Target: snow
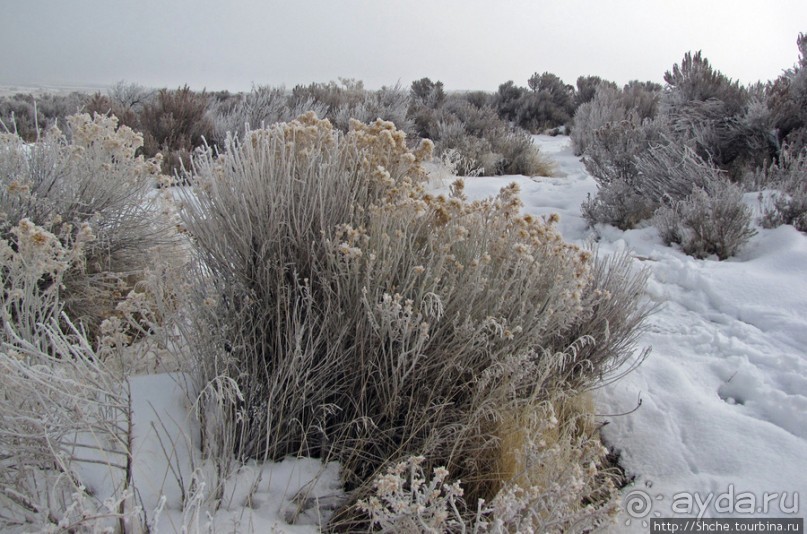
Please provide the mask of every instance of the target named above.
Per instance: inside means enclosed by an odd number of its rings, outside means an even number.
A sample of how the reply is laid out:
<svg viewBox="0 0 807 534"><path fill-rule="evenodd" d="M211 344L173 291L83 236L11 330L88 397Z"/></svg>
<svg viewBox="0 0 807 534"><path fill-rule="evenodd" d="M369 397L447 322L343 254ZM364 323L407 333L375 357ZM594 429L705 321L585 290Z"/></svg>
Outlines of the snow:
<svg viewBox="0 0 807 534"><path fill-rule="evenodd" d="M133 484L137 491L137 505L141 506L153 531L162 532L235 532L318 533L318 526L345 496L340 481L338 462L324 464L316 459L288 457L277 463L268 462L260 465L254 462L242 466L224 482L220 507L211 511L204 504L216 480L215 467L201 462L199 425L193 413L193 400L187 394L193 390L190 377L183 374L164 373L129 377L133 432ZM112 496L121 483L122 471L101 464L106 461L120 464L121 457L96 451L95 457L85 454L89 462L78 462L80 478L92 495ZM83 436L82 441L89 445L99 444L93 437Z"/></svg>
<svg viewBox="0 0 807 534"><path fill-rule="evenodd" d="M467 196L472 199L488 197L513 180L520 185L526 212L541 215L560 214L559 229L567 240L581 245L598 238L600 255L630 249L637 267L651 271L645 298L660 304L638 344L653 347L650 357L632 374L597 391L598 408L608 422L603 431L608 444L621 453L621 464L636 480L624 490L624 508L612 532L646 532L650 517L673 517L688 494L694 503L686 517L729 515L739 512L715 505L721 495L723 504L740 494L757 498L754 516L805 517L798 498L807 496L807 238L789 226L759 231L740 255L727 261L697 260L663 244L652 226L623 232L612 227L588 228L580 213L580 204L596 191L596 184L572 152L569 137L534 136L536 144L558 164L558 176L550 178L516 176L465 178ZM148 511L159 507L161 494L167 498L159 523L159 532L177 531L189 518L181 516L177 478L189 479L207 468L198 464L198 435L180 375L156 375L131 378L135 417L135 478ZM340 497L338 464L323 465L316 460L290 458L274 464L244 466L226 485L227 500L213 518L199 511L195 524L223 531L252 532L316 532L316 505L303 514L293 526L284 521L297 510L292 500L302 489L325 509ZM162 446L179 445L170 462ZM103 476L94 476L96 485L104 485Z"/></svg>

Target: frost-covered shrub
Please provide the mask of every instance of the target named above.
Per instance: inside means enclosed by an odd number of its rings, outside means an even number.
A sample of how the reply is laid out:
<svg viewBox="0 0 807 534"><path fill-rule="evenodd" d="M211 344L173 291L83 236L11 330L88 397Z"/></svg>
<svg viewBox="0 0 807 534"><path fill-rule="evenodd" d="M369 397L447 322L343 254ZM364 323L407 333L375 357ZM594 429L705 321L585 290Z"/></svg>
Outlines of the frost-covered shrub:
<svg viewBox="0 0 807 534"><path fill-rule="evenodd" d="M686 54L680 66L676 64L671 72L664 74L668 85L661 102L661 112L665 117L676 140L681 143L692 145L701 157L709 160L728 173L732 181L739 182L749 170L768 163L777 151L777 139L772 135L773 121L769 113L762 104L760 90L755 98L751 98L751 92L712 68L706 59L697 54Z"/></svg>
<svg viewBox="0 0 807 534"><path fill-rule="evenodd" d="M523 131L515 129L504 128L491 131L487 137L492 143L495 150L502 155L503 161L500 174L521 174L529 176L553 176L556 171L555 163L543 156L539 149L532 141L531 137Z"/></svg>
<svg viewBox="0 0 807 534"><path fill-rule="evenodd" d="M19 94L12 97L3 97L0 101L0 132L4 132L18 135L26 141L34 141L38 135L47 125L45 116L37 109L34 98L29 95L23 95Z"/></svg>
<svg viewBox="0 0 807 534"><path fill-rule="evenodd" d="M300 85L295 86L292 90L292 97L298 101L302 101L311 100L322 104L326 106L328 110L334 110L344 106L354 106L362 101L366 92L362 81L353 79L339 78L339 83L333 81L326 83L313 83L306 86Z"/></svg>
<svg viewBox="0 0 807 534"><path fill-rule="evenodd" d="M3 318L4 330L0 347L0 463L0 528L5 532L96 532L124 527L140 520L132 485L131 470L131 407L127 388L122 378L107 371L99 361L84 333L70 325L63 332L55 317L39 326L39 335L49 338L47 352L39 344L18 335L7 303L0 295L0 312ZM104 487L88 487L84 477L91 470L97 474L89 480L104 479Z"/></svg>
<svg viewBox="0 0 807 534"><path fill-rule="evenodd" d="M497 433L502 441L502 454L497 462L501 483L495 496L477 516L474 527L481 532L499 533L506 532L591 532L612 523L618 511L618 494L604 461L607 451L599 439L592 412L594 406L584 406L585 400L573 391L567 390L520 412L503 412Z"/></svg>
<svg viewBox="0 0 807 534"><path fill-rule="evenodd" d="M427 77L421 79L412 82L410 90L410 95L414 104L415 103L433 109L435 109L441 106L446 97L443 84L441 81L434 82Z"/></svg>
<svg viewBox="0 0 807 534"><path fill-rule="evenodd" d="M229 133L241 136L249 129L267 126L280 122L288 122L308 111L312 111L323 117L329 109L325 103L315 101L312 97L306 98L294 98L284 87L253 86L250 92L240 96L234 103L226 101L214 107L212 112L215 134L213 140L217 146L224 147Z"/></svg>
<svg viewBox="0 0 807 534"><path fill-rule="evenodd" d="M575 110L581 105L594 99L596 92L600 85L608 86L616 89L617 87L615 83L609 81L603 80L598 76L579 76L576 82L575 103Z"/></svg>
<svg viewBox="0 0 807 534"><path fill-rule="evenodd" d="M143 109L140 106L127 108L114 101L107 95L97 92L89 97L82 111L92 116L97 115L115 116L121 126L126 126L136 131L141 131L139 112Z"/></svg>
<svg viewBox="0 0 807 534"><path fill-rule="evenodd" d="M573 125L570 135L576 155L581 155L587 152L589 146L597 142L596 135L597 131L609 124L617 124L626 121L635 125L641 125L645 120L652 119L656 116L656 108L661 92L661 88L648 83L631 82L621 91L612 83L602 83L598 85L591 100L581 104L575 111Z"/></svg>
<svg viewBox="0 0 807 534"><path fill-rule="evenodd" d="M807 231L807 146L798 153L786 146L781 152L778 161L773 163L767 168L756 171L756 184L774 190L764 201L761 222L764 227L773 227L785 224L790 224L803 232Z"/></svg>
<svg viewBox="0 0 807 534"><path fill-rule="evenodd" d="M398 129L408 134L412 133L414 128L413 122L408 118L409 100L409 94L398 85L391 87L383 87L377 91L368 91L363 94L362 100L354 104L341 105L327 114L337 128L344 131L349 130L351 118L363 122L371 122L377 119L394 123Z"/></svg>
<svg viewBox="0 0 807 534"><path fill-rule="evenodd" d="M429 155L429 144L414 153L407 148L405 135L389 123L354 124L346 135L310 114L291 123L249 132L244 139L233 139L217 159L210 150L195 160L196 187L182 214L198 255L202 285L195 309L201 389L222 378L237 384L241 399L227 407L229 445L239 457L278 458L288 454L308 454L341 461L348 487L356 489L356 499L369 493L374 478L385 466L413 455L425 457L424 472L443 464L453 479L463 480L467 497L489 497L497 476L490 461L498 455L497 424L501 410L520 412L562 386L570 375L580 384L596 380L606 361L577 362L571 353L590 337L562 348L552 343L580 325L575 320L592 312L590 254L564 242L550 221L521 215L516 185L507 186L496 198L470 203L463 197L461 181L454 184L451 196L434 196L423 190L426 177L419 163ZM351 512L343 512L339 520L349 520Z"/></svg>
<svg viewBox="0 0 807 534"><path fill-rule="evenodd" d="M75 237L71 236L62 243L57 236L23 217L16 225L7 228L4 237L0 242L0 258L2 262L0 273L4 326L7 321L22 338L45 350L49 348L49 340L41 333L41 326L60 318L63 306L60 296L65 273L72 266L83 261L83 246L94 238L86 224ZM4 331L0 333L0 340L5 340L8 333Z"/></svg>
<svg viewBox="0 0 807 534"><path fill-rule="evenodd" d="M621 93L617 88L606 84L597 87L593 99L580 105L575 112L573 125L570 137L572 141L575 155L583 155L596 140L595 136L597 131L609 124L614 123L618 124L627 120L634 124L641 124L639 118L631 113L631 109L627 107L621 97Z"/></svg>
<svg viewBox="0 0 807 534"><path fill-rule="evenodd" d="M494 109L486 106L478 107L461 96L448 97L443 106L434 116L440 120L434 125L434 140L438 156L451 151L460 154L465 165L457 169L463 175L479 172L486 175L521 174L532 176L547 176L553 174L554 168L541 154L526 131L508 126L496 114Z"/></svg>
<svg viewBox="0 0 807 534"><path fill-rule="evenodd" d="M710 162L704 160L690 147L662 136L661 143L652 145L635 159L640 194L656 205L682 200L696 189L710 190L713 184L718 184L725 180L724 174Z"/></svg>
<svg viewBox="0 0 807 534"><path fill-rule="evenodd" d="M523 87L516 86L514 82L511 80L500 85L494 97L494 103L499 116L506 121L516 122L521 99L529 91Z"/></svg>
<svg viewBox="0 0 807 534"><path fill-rule="evenodd" d="M0 133L10 133L18 135L28 142L32 142L39 138L40 133L53 126L64 125L67 116L81 112L85 107L88 96L77 92L72 92L64 95L50 94L35 95L18 93L11 96L0 97Z"/></svg>
<svg viewBox="0 0 807 534"><path fill-rule="evenodd" d="M599 187L597 196L583 204L583 215L592 223L609 223L624 229L629 228L647 217L660 206L684 199L697 188L709 189L712 185L725 179L719 169L699 156L693 148L667 136L663 124L659 121L653 121L636 128L627 123L616 126L608 125L597 132L597 142L591 146L584 160L587 168L597 180Z"/></svg>
<svg viewBox="0 0 807 534"><path fill-rule="evenodd" d="M462 164L455 169L460 175L481 174L489 175L520 174L531 176L550 176L554 171L552 164L543 157L526 131L508 126L496 114L494 108L484 105L478 106L467 100L464 96L453 95L444 99L442 107L437 110L421 109L421 113L429 113L428 124L429 136L435 143L437 155L441 157L449 153L457 153ZM417 116L422 119L426 116L422 114Z"/></svg>
<svg viewBox="0 0 807 534"><path fill-rule="evenodd" d="M670 205L659 208L654 216L654 223L666 244L679 244L684 252L697 258L705 258L715 254L721 261L732 256L756 233L751 227L752 215L751 210L743 202L742 190L736 185L723 181L716 181L709 184L708 189L698 187L686 198L673 201Z"/></svg>
<svg viewBox="0 0 807 534"><path fill-rule="evenodd" d="M0 134L0 236L7 241L19 238L18 225L27 220L43 231L36 235L53 236L67 252L80 245L81 256L68 261L59 290L70 317L77 322L82 321L93 335L102 319L109 315L120 295L148 264L148 251L165 239L165 228L158 196L154 195L154 187L159 177L159 162L135 155L142 142L142 137L126 127L118 127L115 117L97 116L93 118L85 114L67 118L69 137L54 127L38 142L27 146L18 136ZM54 276L42 273L44 288L52 284L46 281ZM68 259L66 252L59 256Z"/></svg>
<svg viewBox="0 0 807 534"><path fill-rule="evenodd" d="M799 52L798 63L792 68L787 70L778 78L767 86L766 97L768 107L771 111L772 118L780 143L788 145L797 152L807 146L807 34L799 34L797 41Z"/></svg>
<svg viewBox="0 0 807 534"><path fill-rule="evenodd" d="M589 195L587 199L581 206L581 213L591 226L597 223L608 224L624 230L633 228L641 222L650 218L657 206L639 193L634 186L621 179L615 179L607 185L601 185L593 198Z"/></svg>
<svg viewBox="0 0 807 534"><path fill-rule="evenodd" d="M743 110L736 114L730 114L727 103L714 99L703 102L697 101L671 104L676 97L668 93L664 103L666 116L672 135L678 143L692 145L701 157L709 160L726 172L733 181L740 182L748 170L766 164L776 155L777 143L771 132L770 120L761 102L749 100Z"/></svg>
<svg viewBox="0 0 807 534"><path fill-rule="evenodd" d="M138 515L132 506L131 477L130 405L122 377L107 370L85 334L64 316L60 294L70 268L83 260L83 248L92 238L86 227L66 243L47 230L23 218L0 239L0 382L0 530L10 532L99 530ZM87 488L82 476L89 463L96 472L105 473L112 494L104 494L105 488Z"/></svg>
<svg viewBox="0 0 807 534"><path fill-rule="evenodd" d="M548 176L554 172L552 165L541 155L526 131L508 124L500 118L495 108L490 104L497 99L481 93L444 95L441 82L433 83L427 78L413 83L409 113L412 118L417 135L434 140L438 157L450 153L459 154L462 164L455 169L462 175L477 174L495 175L516 174Z"/></svg>
<svg viewBox="0 0 807 534"><path fill-rule="evenodd" d="M627 359L633 356L637 339L641 332L645 319L656 309L643 298L648 272L644 270L637 270L632 267L633 258L628 251L602 257L594 251L589 284L584 291L584 303L581 314L551 343L556 351L572 346L577 348L572 354L573 362L564 381L574 387L584 388L588 379L587 374L589 369L598 368L610 379L616 371L622 376L640 364L650 351L646 348L634 361L626 365ZM575 345L575 341L587 337L591 342Z"/></svg>
<svg viewBox="0 0 807 534"><path fill-rule="evenodd" d="M680 64L674 64L672 70L665 72L664 79L670 90L678 102L706 102L712 100L720 101L726 108L726 114L731 115L740 113L745 105L746 93L737 81L733 81L712 67L707 59L698 51L694 55L690 52L686 53Z"/></svg>
<svg viewBox="0 0 807 534"><path fill-rule="evenodd" d="M618 123L609 122L595 131L586 149L586 154L583 160L586 167L598 183L598 194L583 205L583 214L591 224L598 223L611 224L623 229L632 227L640 221L650 216L657 205L654 199L645 194L644 186L637 164L638 157L648 151L652 146L660 141L664 127L660 121L646 121L638 124L638 117L633 116L631 120L625 120Z"/></svg>
<svg viewBox="0 0 807 534"><path fill-rule="evenodd" d="M453 115L438 123L437 128L436 143L438 156L453 151L460 154L465 164L457 169L460 175L478 174L487 175L498 175L521 174L531 176L551 176L554 172L553 164L543 157L526 132L499 124L496 128L485 130L481 136L472 134L466 125Z"/></svg>
<svg viewBox="0 0 807 534"><path fill-rule="evenodd" d="M656 82L632 80L622 88L622 96L626 108L634 111L642 120L655 118L658 113L658 109L663 90L661 85Z"/></svg>
<svg viewBox="0 0 807 534"><path fill-rule="evenodd" d="M393 122L397 128L409 134L413 131L414 126L408 115L410 104L410 94L399 85L384 87L376 91L366 90L362 81L339 78L339 84L332 82L325 84L317 83L306 86L296 86L293 90L289 108L299 112L295 117L307 111L312 111L331 121L334 126L343 131L348 131L351 119L369 122L378 119ZM299 104L309 102L309 108L304 108ZM256 123L252 127L258 127L261 123Z"/></svg>
<svg viewBox="0 0 807 534"><path fill-rule="evenodd" d="M541 74L536 73L532 75L528 81L529 89L516 86L511 80L501 85L494 97L493 102L500 117L528 131L539 132L546 129L566 125L574 114L575 105L574 96L574 87L566 84L558 77L551 73L545 72Z"/></svg>
<svg viewBox="0 0 807 534"><path fill-rule="evenodd" d="M524 94L517 114L517 124L528 131L537 132L550 128L561 126L569 123L575 111L575 91L573 86L566 84L557 75L547 72L540 74L536 72L529 79L527 83L532 92Z"/></svg>
<svg viewBox="0 0 807 534"><path fill-rule="evenodd" d="M450 472L444 467L436 467L429 478L424 472L422 466L426 459L421 456L413 456L388 468L384 474L376 478L373 483L375 494L364 501L360 500L357 505L361 510L369 515L372 525L386 532L443 532L458 528L463 524L463 517L458 507L461 503L463 492L458 481L448 485L446 479Z"/></svg>
<svg viewBox="0 0 807 534"><path fill-rule="evenodd" d="M502 155L495 152L491 144L488 140L468 134L464 124L452 116L448 116L445 120L438 122L436 130L437 155L442 158L449 154L459 154L458 163L454 170L461 176L476 175L496 175L502 167L503 159Z"/></svg>
<svg viewBox="0 0 807 534"><path fill-rule="evenodd" d="M120 110L131 110L136 112L141 110L154 96L152 91L139 84L121 80L112 85L107 91L107 95L110 101Z"/></svg>

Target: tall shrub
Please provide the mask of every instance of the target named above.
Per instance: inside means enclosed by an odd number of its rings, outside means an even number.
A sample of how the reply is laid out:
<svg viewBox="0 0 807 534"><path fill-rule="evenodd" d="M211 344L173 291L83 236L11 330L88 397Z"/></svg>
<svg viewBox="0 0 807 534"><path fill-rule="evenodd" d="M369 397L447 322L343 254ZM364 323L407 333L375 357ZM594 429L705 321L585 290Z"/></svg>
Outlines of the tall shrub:
<svg viewBox="0 0 807 534"><path fill-rule="evenodd" d="M242 139L230 138L226 152L216 159L210 150L195 161L198 186L186 204L183 218L195 244L204 281L197 309L199 367L203 381L224 375L237 384L243 399L229 408L229 431L238 456L277 458L287 454L308 454L341 460L348 486L362 495L386 465L414 455L425 456L428 466L446 465L452 480L462 479L471 500L497 492L498 416L503 411L523 412L563 384L573 368L582 383L594 381L604 362L579 365L576 346L557 346L591 303L586 296L591 278L589 253L564 243L551 221L521 215L515 184L504 189L496 198L468 203L457 181L450 196L433 196L424 190L425 175L419 164L430 153L430 143L411 153L402 134L390 122L353 123L347 135L334 131L329 123L308 114L293 122L250 132Z"/></svg>

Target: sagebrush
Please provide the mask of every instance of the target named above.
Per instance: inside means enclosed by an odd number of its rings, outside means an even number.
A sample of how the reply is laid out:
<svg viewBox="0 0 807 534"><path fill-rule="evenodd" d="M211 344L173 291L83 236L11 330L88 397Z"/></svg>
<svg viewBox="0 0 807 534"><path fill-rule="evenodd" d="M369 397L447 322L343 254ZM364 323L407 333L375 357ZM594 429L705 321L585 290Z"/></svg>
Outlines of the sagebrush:
<svg viewBox="0 0 807 534"><path fill-rule="evenodd" d="M580 349L605 333L589 330L574 321L608 298L603 291L592 293L591 253L564 242L550 220L521 215L516 186L508 186L495 198L473 203L464 198L461 181L454 184L451 196L433 196L424 189L426 178L420 163L431 153L429 144L411 153L405 135L388 122L354 123L344 135L310 113L295 121L249 132L243 139L230 138L226 152L215 158L211 150L195 160L196 191L186 202L182 217L196 247L201 276L196 317L199 365L203 383L225 375L238 384L243 399L229 408L229 444L238 456L268 458L302 453L341 461L348 487L361 496L371 489L372 477L390 463L416 454L426 457L425 470L443 464L472 500L495 495L496 422L502 412L522 411L574 377L575 385L591 383L613 362L627 357L630 351L603 352L598 358ZM347 528L361 518L350 506L335 516L334 524Z"/></svg>

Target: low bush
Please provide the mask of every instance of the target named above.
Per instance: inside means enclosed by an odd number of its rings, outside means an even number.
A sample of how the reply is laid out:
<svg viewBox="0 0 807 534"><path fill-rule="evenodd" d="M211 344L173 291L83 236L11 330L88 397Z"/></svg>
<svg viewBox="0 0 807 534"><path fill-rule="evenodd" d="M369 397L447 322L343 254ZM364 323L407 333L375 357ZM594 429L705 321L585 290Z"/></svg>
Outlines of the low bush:
<svg viewBox="0 0 807 534"><path fill-rule="evenodd" d="M73 532L128 531L149 527L141 496L134 486L132 406L128 374L145 360L150 368L166 353L177 348L178 335L167 317L175 311L165 298L170 290L156 282L166 271L145 272L149 249L162 241L162 214L150 197L159 164L133 155L142 138L107 116L76 115L68 118L69 138L53 127L34 144L26 146L18 136L0 136L0 304L0 528L5 532ZM141 338L135 347L130 346L134 335Z"/></svg>
<svg viewBox="0 0 807 534"><path fill-rule="evenodd" d="M807 34L799 34L796 43L799 50L799 56L797 64L787 70L766 88L766 103L771 112L772 119L780 144L790 146L791 150L798 152L807 146L807 101Z"/></svg>
<svg viewBox="0 0 807 534"><path fill-rule="evenodd" d="M356 104L343 105L333 110L328 117L332 117L332 123L342 131L349 131L351 119L363 122L371 122L378 119L394 123L396 128L410 135L414 130L414 125L408 116L409 102L409 94L397 83L396 85L391 87L384 87L376 91L367 91L363 94L363 98Z"/></svg>
<svg viewBox="0 0 807 534"><path fill-rule="evenodd" d="M468 521L473 532L488 533L513 532L588 532L610 524L618 511L616 488L609 474L603 470L603 461L607 451L600 442L589 409L575 406L583 396L568 398L555 398L520 414L504 413L497 432L501 443L501 456L495 464L502 487L492 500L469 510L464 491L459 482L447 483L448 470L438 466L429 474L421 467L426 458L415 456L391 466L373 481L373 495L357 503L370 517L373 526L385 531L413 532L418 531L441 532L465 531Z"/></svg>
<svg viewBox="0 0 807 534"><path fill-rule="evenodd" d="M746 92L737 81L733 81L712 67L707 59L698 51L693 55L690 51L685 54L680 64L675 63L671 70L665 72L664 78L670 93L674 94L678 102L700 102L717 101L722 103L726 108L726 114L731 115L741 113L746 103Z"/></svg>
<svg viewBox="0 0 807 534"><path fill-rule="evenodd" d="M588 151L588 147L597 142L596 132L607 125L619 124L625 121L634 125L640 125L644 122L655 118L659 99L661 94L661 87L650 83L631 82L620 91L614 84L608 83L598 84L591 99L580 104L575 111L570 137L576 155L582 155Z"/></svg>
<svg viewBox="0 0 807 534"><path fill-rule="evenodd" d="M678 243L686 253L702 258L712 254L724 259L735 253L754 234L750 227L751 213L742 201L742 189L728 185L725 174L709 162L703 160L694 149L660 134L660 143L651 145L641 152L631 153L630 149L639 146L630 142L625 130L617 130L610 150L605 150L599 159L585 160L600 184L597 196L583 204L582 213L590 223L608 223L626 230L651 217L666 244ZM603 140L603 134L614 129L605 127L598 134L598 141ZM597 143L594 148L605 147L606 143ZM613 159L616 154L624 154L621 159ZM632 133L642 131L638 129L626 129ZM608 182L602 177L612 177Z"/></svg>
<svg viewBox="0 0 807 534"><path fill-rule="evenodd" d="M751 226L752 216L751 210L743 202L742 190L736 185L723 181L710 183L708 189L697 188L686 198L673 201L670 205L659 208L654 217L654 223L666 244L678 244L684 252L697 258L704 258L714 255L723 260L733 256L755 233Z"/></svg>
<svg viewBox="0 0 807 534"><path fill-rule="evenodd" d="M509 126L500 119L493 108L486 106L476 106L461 95L451 95L445 99L443 106L438 110L432 112L430 120L437 121L428 127L433 130L430 138L435 142L437 155L441 156L449 152L457 152L464 164L455 170L461 175L477 174L490 175L522 174L532 176L548 176L554 173L554 166L541 155L527 131Z"/></svg>
<svg viewBox="0 0 807 534"><path fill-rule="evenodd" d="M375 475L413 455L426 458L417 467L427 473L440 464L448 471L439 484L462 480L465 498L472 508L461 513L463 523L473 520L477 498L493 499L500 488L495 459L500 456L501 415L526 413L570 385L591 385L614 361L627 357L617 343L597 356L579 349L605 332L587 330L588 318L616 313L619 306L598 312L610 283L593 283L590 253L564 242L550 221L521 215L516 185L506 186L496 198L471 203L464 198L462 181L455 183L450 196L434 196L423 190L426 177L420 164L430 153L429 143L412 153L406 146L406 136L389 122L354 123L345 135L310 114L292 122L250 132L242 139L232 138L218 159L210 149L195 160L196 188L185 204L183 218L199 258L201 281L194 318L201 388L225 378L238 386L240 400L222 408L227 422L219 445L225 453L264 459L299 453L339 460L354 499L370 496ZM334 528L353 528L369 519L352 504L335 515ZM614 263L609 275L617 279L624 264ZM582 496L564 493L571 501L581 502Z"/></svg>
<svg viewBox="0 0 807 534"><path fill-rule="evenodd" d="M313 111L319 115L330 120L333 125L343 131L348 132L351 118L367 122L379 119L393 122L397 128L409 134L413 132L414 126L408 115L410 104L410 94L398 84L391 87L384 87L376 91L366 90L362 81L340 78L339 83L331 82L327 84L317 83L306 86L297 86L293 89L288 111L298 111L297 115L290 116L288 120L307 111ZM308 107L301 104L308 103ZM257 127L260 123L252 125Z"/></svg>
<svg viewBox="0 0 807 534"><path fill-rule="evenodd" d="M637 175L638 192L653 204L658 205L683 200L696 189L711 190L713 185L721 183L726 180L725 174L710 162L703 159L696 153L695 149L672 139L661 133L661 142L652 145L635 159Z"/></svg>
<svg viewBox="0 0 807 534"><path fill-rule="evenodd" d="M84 252L92 237L85 227L68 242L24 218L0 240L0 318L3 324L0 333L0 410L0 528L5 532L84 532L148 530L156 520L149 506L147 510L135 483L151 489L156 481L136 480L133 466L134 434L130 376L135 370L165 369L159 359L181 353L173 309L169 303L182 288L164 286L165 270L156 273L119 303L115 314L102 322L100 339L91 339L81 324L74 324L66 313L62 295L69 292L70 272L85 261ZM154 290L158 287L172 294L168 300ZM131 344L131 334L141 334L137 344Z"/></svg>
<svg viewBox="0 0 807 534"><path fill-rule="evenodd" d="M503 120L515 123L517 119L521 99L528 91L526 88L518 86L511 80L500 85L494 97L494 104L498 114Z"/></svg>
<svg viewBox="0 0 807 534"><path fill-rule="evenodd" d="M152 100L146 103L139 115L139 123L143 136L143 150L146 157L152 157L161 152L163 156L162 165L163 172L168 175L190 165L190 156L194 149L203 146L206 140L213 140L215 133L212 122L208 114L209 101L205 92L197 93L186 86L175 90L161 89Z"/></svg>
<svg viewBox="0 0 807 534"><path fill-rule="evenodd" d="M596 89L594 96L591 100L580 105L576 111L570 137L576 155L584 155L596 141L596 132L608 125L617 124L627 121L634 125L641 124L641 119L626 106L618 89L609 85L602 85Z"/></svg>
<svg viewBox="0 0 807 534"><path fill-rule="evenodd" d="M648 218L658 208L675 204L679 212L688 199L704 209L699 195L691 196L696 189L711 190L727 178L735 182L744 182L750 169L768 165L777 155L776 139L771 135L772 119L761 87L746 89L714 69L700 53L689 53L664 76L667 85L663 93L657 84L630 82L621 92L604 84L597 87L591 100L579 106L571 138L577 154L583 155L587 169L598 182L598 194L582 206L584 217L591 223L608 223L627 229ZM668 220L672 212L665 211L656 221ZM728 196L722 199L721 210L731 204ZM696 245L686 249L699 250Z"/></svg>
<svg viewBox="0 0 807 534"><path fill-rule="evenodd" d="M534 73L527 82L531 92L524 95L517 116L517 122L521 127L533 132L539 132L547 129L565 125L569 123L575 111L575 90L573 86L564 83L557 75L547 72L540 74Z"/></svg>
<svg viewBox="0 0 807 534"><path fill-rule="evenodd" d="M579 76L576 82L575 103L575 110L579 109L579 106L594 99L597 89L602 85L617 89L617 87L615 83L609 81L603 80L598 76Z"/></svg>
<svg viewBox="0 0 807 534"><path fill-rule="evenodd" d="M587 199L581 206L581 212L583 216L590 225L601 224L608 224L623 230L634 228L641 222L651 218L657 206L639 193L633 185L621 179L612 180L608 185L600 185L595 196L589 195Z"/></svg>
<svg viewBox="0 0 807 534"><path fill-rule="evenodd" d="M64 330L56 317L38 326L38 336L48 338L47 349L15 332L13 312L0 294L0 305L4 326L0 348L0 456L0 527L5 532L95 532L118 529L122 532L128 531L127 526L141 519L132 485L131 470L132 461L131 408L128 389L123 378L106 370L82 332L68 323ZM103 478L105 487L87 487L87 479L96 480ZM97 473L95 477L83 477L91 470Z"/></svg>
<svg viewBox="0 0 807 534"><path fill-rule="evenodd" d="M536 133L552 128L563 126L569 123L575 111L575 94L574 87L566 84L558 77L551 73L545 72L541 74L536 73L532 75L528 81L529 89L516 86L511 80L500 85L493 101L499 115L502 119L510 122L528 131Z"/></svg>

